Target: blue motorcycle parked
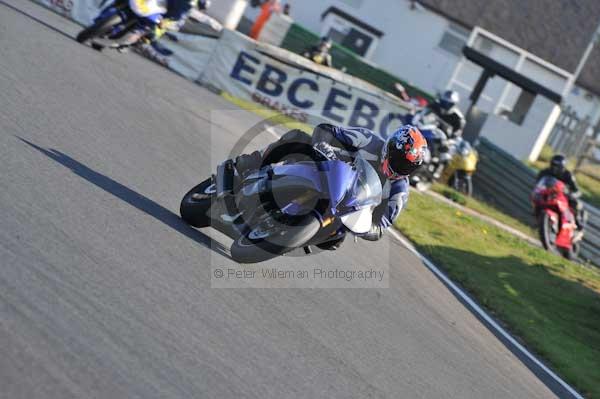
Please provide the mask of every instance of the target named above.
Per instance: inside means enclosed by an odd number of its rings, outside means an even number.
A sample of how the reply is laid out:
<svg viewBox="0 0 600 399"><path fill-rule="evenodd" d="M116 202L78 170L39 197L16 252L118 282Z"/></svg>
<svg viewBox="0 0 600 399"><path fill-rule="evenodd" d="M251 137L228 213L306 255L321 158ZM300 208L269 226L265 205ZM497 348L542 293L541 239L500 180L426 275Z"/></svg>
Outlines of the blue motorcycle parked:
<svg viewBox="0 0 600 399"><path fill-rule="evenodd" d="M312 245L320 246L324 243L342 238L348 231L357 235L367 233L372 225L373 211L382 200L382 186L378 175L371 165L363 158L356 158L352 164L336 159L328 159L316 151L311 161L289 161L277 164L267 165L240 178L234 175L233 161L229 160L218 166L217 173L189 191L181 202L180 213L183 220L194 227L213 227L234 239L231 249L231 258L240 263L255 263L268 260L302 247L308 255Z"/></svg>
<svg viewBox="0 0 600 399"><path fill-rule="evenodd" d="M106 47L113 48L122 51L141 42L149 33L140 27L138 15L130 8L128 0L115 0L108 3L94 20L92 24L84 29L77 35L76 40L80 43L91 42L91 46L95 49L99 51ZM166 3L162 0L153 5L153 9L146 19L152 21L158 25L162 19L162 15L166 12Z"/></svg>

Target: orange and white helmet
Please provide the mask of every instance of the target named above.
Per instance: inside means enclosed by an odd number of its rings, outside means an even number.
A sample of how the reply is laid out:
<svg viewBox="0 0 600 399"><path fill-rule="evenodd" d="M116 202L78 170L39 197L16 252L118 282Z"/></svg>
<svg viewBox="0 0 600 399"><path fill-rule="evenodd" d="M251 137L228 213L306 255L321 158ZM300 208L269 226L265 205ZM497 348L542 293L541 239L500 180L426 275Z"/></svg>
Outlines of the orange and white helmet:
<svg viewBox="0 0 600 399"><path fill-rule="evenodd" d="M387 140L382 150L381 161L381 166L382 172L388 179L395 180L408 176L418 168L423 162L424 157L427 150L427 143L419 129L411 125L404 125L394 132Z"/></svg>

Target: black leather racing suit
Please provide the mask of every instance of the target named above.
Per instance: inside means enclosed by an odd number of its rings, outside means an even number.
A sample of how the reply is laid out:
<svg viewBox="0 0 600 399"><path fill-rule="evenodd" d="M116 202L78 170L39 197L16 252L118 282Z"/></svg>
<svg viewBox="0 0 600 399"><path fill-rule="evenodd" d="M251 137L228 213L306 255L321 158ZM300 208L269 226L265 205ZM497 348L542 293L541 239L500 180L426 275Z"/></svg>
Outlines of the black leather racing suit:
<svg viewBox="0 0 600 399"><path fill-rule="evenodd" d="M428 121L431 115L435 115L440 120L450 127L450 129L446 129L442 128L449 138L457 137L461 136L466 122L465 118L461 111L455 106L447 110L443 109L436 101L420 111L413 117L412 122L414 125L419 126L422 124L427 124L432 123Z"/></svg>

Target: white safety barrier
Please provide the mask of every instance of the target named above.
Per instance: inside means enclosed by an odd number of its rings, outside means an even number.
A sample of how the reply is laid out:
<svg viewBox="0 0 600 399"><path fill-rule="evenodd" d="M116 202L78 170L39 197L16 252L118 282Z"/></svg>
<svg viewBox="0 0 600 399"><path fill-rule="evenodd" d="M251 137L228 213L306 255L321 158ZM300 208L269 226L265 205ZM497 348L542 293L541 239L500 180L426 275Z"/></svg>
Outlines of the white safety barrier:
<svg viewBox="0 0 600 399"><path fill-rule="evenodd" d="M260 42L261 42L277 46L281 45L291 26L293 24L293 20L287 15L277 13L273 13L267 21L260 32L259 37Z"/></svg>
<svg viewBox="0 0 600 399"><path fill-rule="evenodd" d="M89 25L98 13L100 6L106 1L102 0L34 0L39 3L40 3L61 14L83 25Z"/></svg>

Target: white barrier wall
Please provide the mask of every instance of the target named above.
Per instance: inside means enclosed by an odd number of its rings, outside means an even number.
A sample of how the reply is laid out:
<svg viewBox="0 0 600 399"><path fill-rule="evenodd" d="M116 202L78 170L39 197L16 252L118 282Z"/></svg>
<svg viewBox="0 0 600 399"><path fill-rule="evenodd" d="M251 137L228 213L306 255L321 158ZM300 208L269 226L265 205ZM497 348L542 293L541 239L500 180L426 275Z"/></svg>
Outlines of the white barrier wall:
<svg viewBox="0 0 600 399"><path fill-rule="evenodd" d="M83 25L87 25L91 23L93 19L97 14L102 0L34 0L37 2L42 4L58 13L67 17Z"/></svg>

